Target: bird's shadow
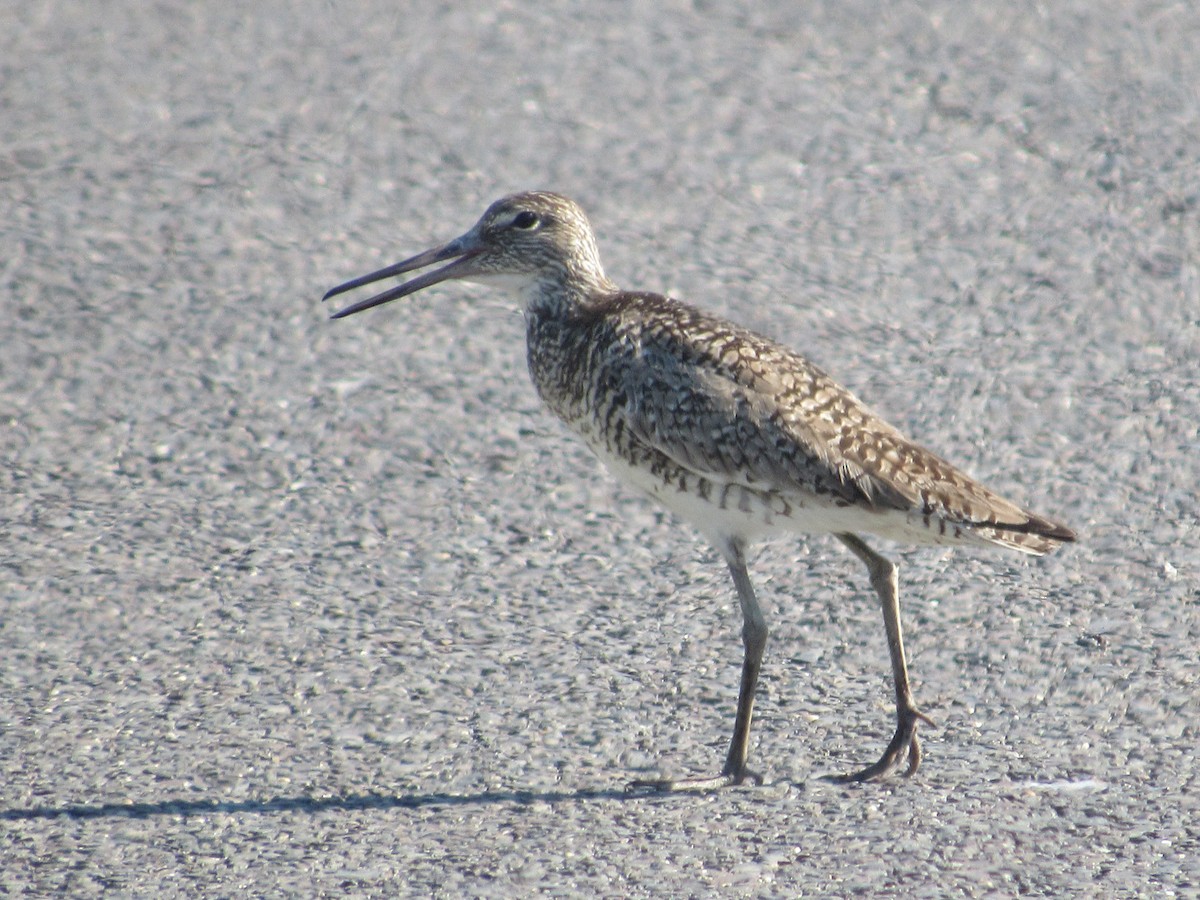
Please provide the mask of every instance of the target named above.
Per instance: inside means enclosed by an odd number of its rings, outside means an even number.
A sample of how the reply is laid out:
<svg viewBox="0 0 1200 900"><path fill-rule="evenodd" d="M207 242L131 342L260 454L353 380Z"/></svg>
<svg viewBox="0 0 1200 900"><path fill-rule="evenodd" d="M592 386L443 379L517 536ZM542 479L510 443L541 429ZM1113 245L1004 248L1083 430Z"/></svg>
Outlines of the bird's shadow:
<svg viewBox="0 0 1200 900"><path fill-rule="evenodd" d="M163 816L194 816L218 814L268 814L292 812L315 813L330 811L351 811L483 806L510 804L519 805L643 800L671 795L614 789L585 789L574 791L489 791L472 794L427 793L399 794L367 793L336 797L286 796L255 800L231 801L196 799L169 799L156 802L122 802L54 805L17 809L0 809L0 821L28 821L60 818L81 819L123 818L130 819L145 819Z"/></svg>

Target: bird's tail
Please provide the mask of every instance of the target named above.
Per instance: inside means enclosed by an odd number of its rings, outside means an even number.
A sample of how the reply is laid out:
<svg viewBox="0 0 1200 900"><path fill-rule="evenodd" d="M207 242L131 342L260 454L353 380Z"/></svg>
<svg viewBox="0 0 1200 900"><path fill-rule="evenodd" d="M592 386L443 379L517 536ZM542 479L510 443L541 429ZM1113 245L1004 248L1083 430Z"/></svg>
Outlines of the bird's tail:
<svg viewBox="0 0 1200 900"><path fill-rule="evenodd" d="M1076 542L1077 538L1076 533L1065 525L1032 513L1026 512L1025 522L1011 523L982 524L973 526L971 530L975 535L989 542L1032 555L1043 555L1056 549L1064 543Z"/></svg>

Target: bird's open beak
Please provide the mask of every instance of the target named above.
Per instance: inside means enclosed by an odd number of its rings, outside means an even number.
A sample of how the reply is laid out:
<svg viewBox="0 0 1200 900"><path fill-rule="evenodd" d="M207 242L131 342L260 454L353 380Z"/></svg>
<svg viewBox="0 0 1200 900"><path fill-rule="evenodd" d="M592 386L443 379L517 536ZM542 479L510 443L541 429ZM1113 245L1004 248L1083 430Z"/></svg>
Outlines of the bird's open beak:
<svg viewBox="0 0 1200 900"><path fill-rule="evenodd" d="M341 318L400 298L445 280L467 277L475 273L470 262L483 250L479 242L471 232L444 245L364 276L351 280L332 289L323 296L323 301L361 286L452 259L450 264L419 276L391 289L343 308L332 315L333 319Z"/></svg>

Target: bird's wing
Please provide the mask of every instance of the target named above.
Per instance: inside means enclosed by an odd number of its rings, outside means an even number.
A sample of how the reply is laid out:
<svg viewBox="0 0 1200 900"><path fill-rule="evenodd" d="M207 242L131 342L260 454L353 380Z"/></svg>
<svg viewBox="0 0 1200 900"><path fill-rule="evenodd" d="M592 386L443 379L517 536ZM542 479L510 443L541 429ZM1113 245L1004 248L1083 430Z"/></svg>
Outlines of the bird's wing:
<svg viewBox="0 0 1200 900"><path fill-rule="evenodd" d="M906 440L815 366L780 345L739 329L737 341L705 343L677 341L673 328L646 335L620 360L618 377L625 402L613 410L627 430L645 444L699 475L737 481L751 488L787 491L798 490L887 508L908 509L919 504L919 493L885 476L891 457L893 467L903 466ZM872 439L869 447L861 440L864 434Z"/></svg>
<svg viewBox="0 0 1200 900"><path fill-rule="evenodd" d="M625 400L610 411L637 440L698 475L737 482L751 488L789 492L798 490L830 498L833 502L900 510L985 531L988 539L1015 545L1018 535L1045 535L1057 541L1074 539L1070 531L1004 499L936 455L913 442L861 403L854 395L800 355L779 344L685 306L664 306L664 327L640 328L636 342L626 344L611 368Z"/></svg>

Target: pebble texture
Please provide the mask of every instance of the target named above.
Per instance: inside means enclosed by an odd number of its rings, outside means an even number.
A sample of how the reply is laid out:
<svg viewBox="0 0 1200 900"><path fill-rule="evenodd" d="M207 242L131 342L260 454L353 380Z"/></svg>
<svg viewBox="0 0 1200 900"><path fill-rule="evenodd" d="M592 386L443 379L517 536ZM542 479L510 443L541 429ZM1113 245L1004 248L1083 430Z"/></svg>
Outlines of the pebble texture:
<svg viewBox="0 0 1200 900"><path fill-rule="evenodd" d="M1200 891L1197 481L1200 474L1200 14L1187 2L695 4L648 5L312 3L115 5L67 1L8 5L0 40L0 892L34 895L599 896L1186 896ZM541 406L526 376L521 315L502 293L451 284L343 323L317 302L326 288L460 233L494 197L535 187L578 198L596 227L607 273L621 285L674 294L798 349L912 437L1013 499L1077 528L1081 542L1045 559L941 548L897 551L913 686L939 729L924 729L926 760L915 779L844 788L818 778L869 762L888 734L891 700L880 616L858 562L827 537L769 543L750 562L771 628L751 755L768 782L707 796L626 797L624 782L721 758L740 666L739 617L724 567L694 534L614 482Z"/></svg>

